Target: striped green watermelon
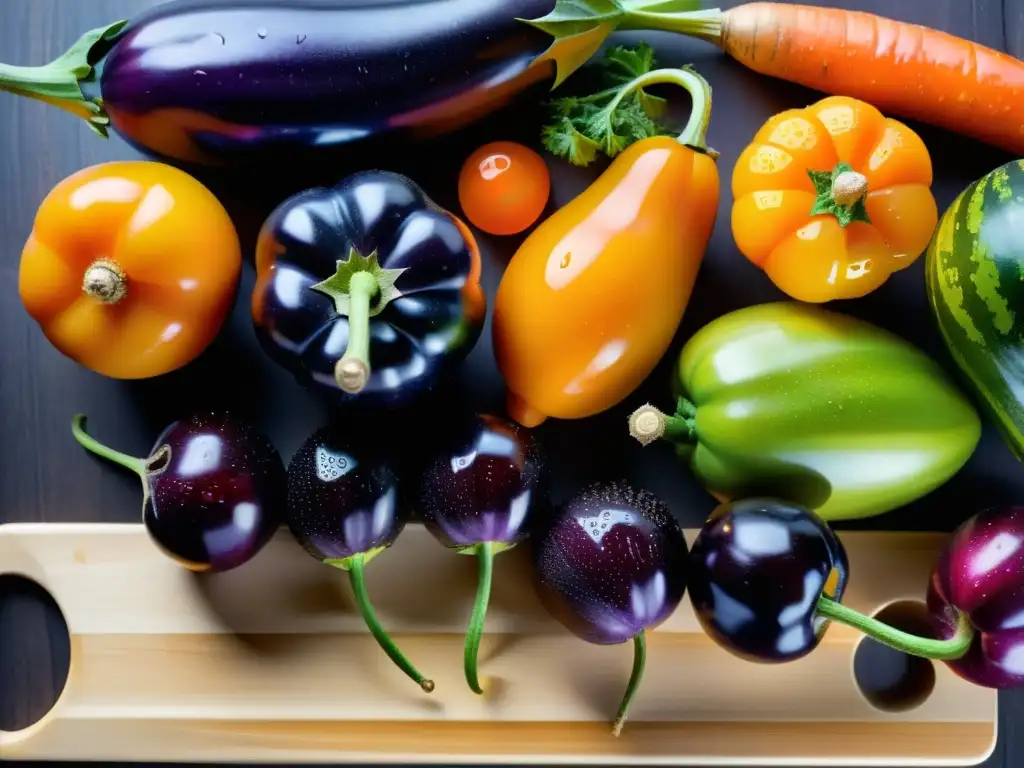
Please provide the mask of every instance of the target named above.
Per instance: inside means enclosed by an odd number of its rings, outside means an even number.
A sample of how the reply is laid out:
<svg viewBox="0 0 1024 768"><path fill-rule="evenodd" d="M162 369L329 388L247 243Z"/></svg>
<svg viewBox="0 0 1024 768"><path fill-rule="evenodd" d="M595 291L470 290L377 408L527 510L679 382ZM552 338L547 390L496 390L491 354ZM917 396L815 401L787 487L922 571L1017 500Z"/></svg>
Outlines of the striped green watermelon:
<svg viewBox="0 0 1024 768"><path fill-rule="evenodd" d="M1003 165L970 185L943 214L928 250L925 262L927 293L939 327L947 347L1019 460L1024 461L1024 272L1024 159Z"/></svg>

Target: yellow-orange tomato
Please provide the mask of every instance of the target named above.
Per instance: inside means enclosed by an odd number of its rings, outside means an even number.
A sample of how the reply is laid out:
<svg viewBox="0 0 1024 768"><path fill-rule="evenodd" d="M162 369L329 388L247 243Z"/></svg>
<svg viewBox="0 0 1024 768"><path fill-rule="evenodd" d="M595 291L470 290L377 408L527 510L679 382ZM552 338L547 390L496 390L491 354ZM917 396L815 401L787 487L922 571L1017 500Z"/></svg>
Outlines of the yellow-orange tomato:
<svg viewBox="0 0 1024 768"><path fill-rule="evenodd" d="M741 154L731 177L733 194L732 229L738 249L767 273L779 288L795 299L811 302L860 297L878 288L892 273L913 263L927 247L937 222L937 207L931 191L932 163L922 140L904 124L885 117L870 104L847 97L828 97L807 108L784 111L768 120ZM816 184L809 171L818 172Z"/></svg>
<svg viewBox="0 0 1024 768"><path fill-rule="evenodd" d="M686 308L716 218L719 180L715 159L664 135L637 141L624 150L586 190L539 225L522 244L506 268L497 292L493 317L493 346L498 367L508 387L507 411L514 420L530 428L550 417L571 419L587 417L614 406L638 387L667 351Z"/></svg>
<svg viewBox="0 0 1024 768"><path fill-rule="evenodd" d="M146 378L169 372L193 360L216 336L231 307L241 271L241 252L235 229L226 211L210 191L182 170L156 162L134 161L102 164L79 171L57 184L41 204L20 261L19 289L22 302L52 344L67 357L105 376L128 379Z"/></svg>
<svg viewBox="0 0 1024 768"><path fill-rule="evenodd" d="M512 142L493 142L480 147L467 158L460 172L458 187L459 200L464 214L473 225L486 232L498 235L515 234L524 230L534 223L543 211L550 194L550 177L548 169L540 155L528 147Z"/></svg>

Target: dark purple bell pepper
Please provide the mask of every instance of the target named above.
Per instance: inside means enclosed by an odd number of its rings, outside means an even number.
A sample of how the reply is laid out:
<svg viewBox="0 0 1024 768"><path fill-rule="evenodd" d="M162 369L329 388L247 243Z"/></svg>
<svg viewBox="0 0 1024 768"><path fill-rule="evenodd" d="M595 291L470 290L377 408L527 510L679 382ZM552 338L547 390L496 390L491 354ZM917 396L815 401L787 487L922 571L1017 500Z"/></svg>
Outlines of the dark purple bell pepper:
<svg viewBox="0 0 1024 768"><path fill-rule="evenodd" d="M395 173L368 170L350 176L335 187L307 190L282 203L267 219L257 240L257 279L252 298L253 319L259 340L271 357L291 371L304 386L328 394L335 402L384 407L404 406L431 390L467 355L479 338L486 311L486 300L480 285L480 256L472 234L459 219L436 206L410 179Z"/></svg>
<svg viewBox="0 0 1024 768"><path fill-rule="evenodd" d="M965 612L975 630L972 645L965 656L947 662L953 671L965 679L979 685L994 688L1009 688L1024 685L1024 507L985 509L961 525L948 542L933 571L927 601L938 635L944 639L956 634L959 612Z"/></svg>

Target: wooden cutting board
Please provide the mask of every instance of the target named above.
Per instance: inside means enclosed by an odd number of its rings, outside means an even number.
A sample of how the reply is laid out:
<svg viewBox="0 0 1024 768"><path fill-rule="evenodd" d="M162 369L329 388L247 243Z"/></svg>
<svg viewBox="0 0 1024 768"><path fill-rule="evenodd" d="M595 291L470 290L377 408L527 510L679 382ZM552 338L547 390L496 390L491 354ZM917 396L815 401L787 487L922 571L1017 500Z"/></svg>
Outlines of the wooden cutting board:
<svg viewBox="0 0 1024 768"><path fill-rule="evenodd" d="M733 658L703 635L686 597L672 618L649 636L647 674L623 733L616 739L608 727L631 668L632 646L594 646L577 639L546 616L532 592L525 546L498 556L481 657L487 695L472 695L462 677L463 634L475 589L476 561L444 550L420 525L410 525L392 548L367 568L368 587L382 621L411 660L438 685L429 696L395 669L369 636L354 609L346 574L315 562L283 530L255 560L234 572L209 576L192 574L161 555L138 524L12 524L0 526L0 572L22 574L48 589L63 612L71 637L71 667L66 687L51 713L23 732L0 732L0 759L280 762L716 765L972 765L984 760L996 743L996 693L963 682L941 664L935 664L935 688L919 706L899 713L880 711L866 701L853 677L853 656L859 635L834 624L820 647L804 660L784 665L760 665ZM921 599L943 534L843 533L851 564L851 585L843 602L869 613L897 599Z"/></svg>

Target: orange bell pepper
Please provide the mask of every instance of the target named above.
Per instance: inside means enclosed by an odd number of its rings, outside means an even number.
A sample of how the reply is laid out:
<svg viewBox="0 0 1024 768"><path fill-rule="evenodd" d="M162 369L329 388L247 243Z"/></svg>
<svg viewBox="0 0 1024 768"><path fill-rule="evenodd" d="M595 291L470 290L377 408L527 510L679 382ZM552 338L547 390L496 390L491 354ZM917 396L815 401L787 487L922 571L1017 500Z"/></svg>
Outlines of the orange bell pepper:
<svg viewBox="0 0 1024 768"><path fill-rule="evenodd" d="M20 300L51 343L63 354L91 370L113 378L140 379L167 373L193 360L215 338L232 305L241 272L241 252L237 234L226 211L210 191L183 171L153 161L103 163L77 172L57 184L42 202L21 257L19 280Z"/></svg>
<svg viewBox="0 0 1024 768"><path fill-rule="evenodd" d="M806 108L785 111L769 119L737 159L732 179L732 230L739 251L765 271L777 287L795 299L811 302L860 297L880 287L893 272L911 265L927 247L937 223L937 206L930 189L933 169L927 148L917 134L904 124L885 117L868 103L846 97L828 97Z"/></svg>
<svg viewBox="0 0 1024 768"><path fill-rule="evenodd" d="M714 154L703 145L710 110L710 87L698 74L687 70L655 70L633 81L631 88L666 81L686 87L693 100L693 113L681 137L655 136L630 144L586 190L538 226L522 244L508 265L497 290L493 319L493 345L497 363L508 387L507 410L512 419L530 428L550 417L569 419L586 417L614 406L639 386L666 352L684 313L715 221L720 183Z"/></svg>

